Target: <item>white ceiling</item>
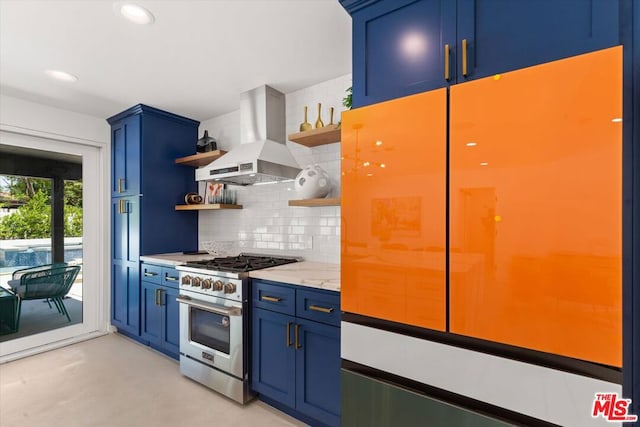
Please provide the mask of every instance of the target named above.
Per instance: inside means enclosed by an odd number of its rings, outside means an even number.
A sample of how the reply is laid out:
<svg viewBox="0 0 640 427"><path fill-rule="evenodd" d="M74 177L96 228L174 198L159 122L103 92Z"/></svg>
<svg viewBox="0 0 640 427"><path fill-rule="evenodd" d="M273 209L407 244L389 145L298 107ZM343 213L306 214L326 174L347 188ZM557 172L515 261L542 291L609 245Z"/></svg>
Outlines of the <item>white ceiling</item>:
<svg viewBox="0 0 640 427"><path fill-rule="evenodd" d="M106 118L138 103L146 104L198 120L205 120L238 108L239 93L266 83L286 93L351 72L351 18L336 0L201 0L133 1L155 14L155 24L144 26L131 24L114 11L116 1L100 0L0 0L0 93L61 108ZM54 81L43 72L47 69L60 69L80 77L76 84Z"/></svg>

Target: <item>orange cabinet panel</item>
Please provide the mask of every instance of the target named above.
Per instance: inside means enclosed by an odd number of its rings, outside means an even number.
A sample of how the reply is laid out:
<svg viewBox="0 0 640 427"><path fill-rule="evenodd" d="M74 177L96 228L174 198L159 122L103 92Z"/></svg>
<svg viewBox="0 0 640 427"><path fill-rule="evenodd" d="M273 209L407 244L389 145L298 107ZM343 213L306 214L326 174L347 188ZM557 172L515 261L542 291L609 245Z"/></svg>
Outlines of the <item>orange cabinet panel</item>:
<svg viewBox="0 0 640 427"><path fill-rule="evenodd" d="M344 112L342 118L342 204L341 303L343 311L439 330L445 330L445 277L446 195L446 88Z"/></svg>
<svg viewBox="0 0 640 427"><path fill-rule="evenodd" d="M622 227L622 47L616 47L453 86L450 90L450 332L621 367L622 339L621 281ZM456 268L467 273L456 274ZM456 258L466 261L458 265Z"/></svg>

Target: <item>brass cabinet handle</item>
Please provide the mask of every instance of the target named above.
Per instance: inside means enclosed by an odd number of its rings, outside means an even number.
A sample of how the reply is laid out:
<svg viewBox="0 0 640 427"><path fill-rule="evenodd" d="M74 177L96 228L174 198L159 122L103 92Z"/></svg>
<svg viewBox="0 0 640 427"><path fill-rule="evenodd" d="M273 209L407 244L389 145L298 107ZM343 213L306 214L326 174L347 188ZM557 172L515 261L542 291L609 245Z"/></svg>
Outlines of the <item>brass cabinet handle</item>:
<svg viewBox="0 0 640 427"><path fill-rule="evenodd" d="M155 305L160 305L158 301L159 299L159 289L155 289L155 296L154 294L155 299L154 301Z"/></svg>
<svg viewBox="0 0 640 427"><path fill-rule="evenodd" d="M123 178L119 178L118 181L118 193L123 193L124 191L124 183L125 179Z"/></svg>
<svg viewBox="0 0 640 427"><path fill-rule="evenodd" d="M299 345L299 325L297 324L295 324L294 332L295 334L295 349L297 350L303 347Z"/></svg>
<svg viewBox="0 0 640 427"><path fill-rule="evenodd" d="M158 275L158 273L150 272L146 272L145 270L144 275L147 277L153 277Z"/></svg>
<svg viewBox="0 0 640 427"><path fill-rule="evenodd" d="M332 313L334 309L332 308L327 308L319 306L314 305L310 305L309 308L311 310L326 313Z"/></svg>
<svg viewBox="0 0 640 427"><path fill-rule="evenodd" d="M165 280L170 281L178 281L178 277L172 276L167 275L169 274L165 274Z"/></svg>
<svg viewBox="0 0 640 427"><path fill-rule="evenodd" d="M282 301L282 298L277 297L265 296L261 296L261 300L269 301L270 302L278 302Z"/></svg>
<svg viewBox="0 0 640 427"><path fill-rule="evenodd" d="M444 66L444 77L446 81L450 80L450 46L449 44L445 44L444 49L444 57L445 55L444 61L445 59Z"/></svg>
<svg viewBox="0 0 640 427"><path fill-rule="evenodd" d="M464 77L466 77L468 73L468 58L467 43L467 39L463 39L462 42L462 73Z"/></svg>
<svg viewBox="0 0 640 427"><path fill-rule="evenodd" d="M287 322L287 329L286 346L289 347L291 346L290 337L290 332L291 322Z"/></svg>
<svg viewBox="0 0 640 427"><path fill-rule="evenodd" d="M118 205L118 212L119 214L123 214L125 213L124 204L124 200L120 199Z"/></svg>

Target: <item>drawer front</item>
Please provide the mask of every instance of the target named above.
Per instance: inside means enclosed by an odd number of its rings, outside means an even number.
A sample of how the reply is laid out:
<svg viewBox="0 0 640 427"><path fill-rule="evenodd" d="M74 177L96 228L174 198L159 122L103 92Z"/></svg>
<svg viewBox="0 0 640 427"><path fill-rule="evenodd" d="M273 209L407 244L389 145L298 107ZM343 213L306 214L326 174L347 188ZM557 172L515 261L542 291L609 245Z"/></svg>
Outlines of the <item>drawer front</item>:
<svg viewBox="0 0 640 427"><path fill-rule="evenodd" d="M162 267L161 278L162 284L168 287L174 288L178 288L179 284L179 276L178 271L174 268Z"/></svg>
<svg viewBox="0 0 640 427"><path fill-rule="evenodd" d="M340 294L333 292L321 292L303 289L298 288L296 294L296 316L303 318L333 325L339 326L341 317L340 302Z"/></svg>
<svg viewBox="0 0 640 427"><path fill-rule="evenodd" d="M162 271L162 267L154 265L143 263L141 267L141 280L144 281L159 284L161 283Z"/></svg>
<svg viewBox="0 0 640 427"><path fill-rule="evenodd" d="M295 315L295 289L291 287L281 285L270 282L254 279L252 282L253 305L256 307L291 315Z"/></svg>

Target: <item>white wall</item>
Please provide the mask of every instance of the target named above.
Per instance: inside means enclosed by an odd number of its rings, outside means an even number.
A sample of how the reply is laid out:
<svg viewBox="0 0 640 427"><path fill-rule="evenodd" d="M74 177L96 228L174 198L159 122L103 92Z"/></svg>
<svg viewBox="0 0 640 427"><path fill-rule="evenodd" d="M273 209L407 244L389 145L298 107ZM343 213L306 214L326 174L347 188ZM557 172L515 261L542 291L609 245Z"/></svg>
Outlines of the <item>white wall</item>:
<svg viewBox="0 0 640 427"><path fill-rule="evenodd" d="M110 134L109 127L105 119L60 109L0 94L0 125L3 130L34 135L45 136L53 139L57 136L78 142L85 140L89 143L96 143L110 146Z"/></svg>
<svg viewBox="0 0 640 427"><path fill-rule="evenodd" d="M309 261L340 263L340 207L305 208L288 206L288 200L301 198L295 194L293 183L282 183L262 186L234 187L238 192L238 203L243 205L243 210L213 211L199 212L199 241L220 240L237 240L243 251L300 256ZM325 124L329 124L329 107L335 107L334 123L339 122L345 90L351 85L351 73L286 95L286 134L298 132L303 119L303 109L306 104L309 108L308 121L313 125L317 118L317 103L322 103L322 119ZM311 164L318 164L330 174L334 187L328 197L338 197L340 190L340 143L310 148L287 141L287 145L301 167ZM240 143L239 110L201 122L200 136L207 128L209 135L217 139L219 149L228 150Z"/></svg>

